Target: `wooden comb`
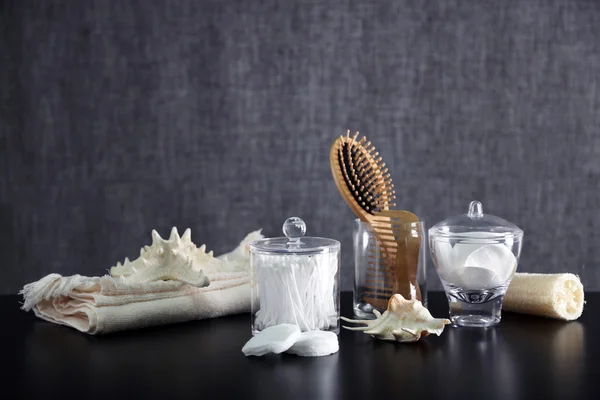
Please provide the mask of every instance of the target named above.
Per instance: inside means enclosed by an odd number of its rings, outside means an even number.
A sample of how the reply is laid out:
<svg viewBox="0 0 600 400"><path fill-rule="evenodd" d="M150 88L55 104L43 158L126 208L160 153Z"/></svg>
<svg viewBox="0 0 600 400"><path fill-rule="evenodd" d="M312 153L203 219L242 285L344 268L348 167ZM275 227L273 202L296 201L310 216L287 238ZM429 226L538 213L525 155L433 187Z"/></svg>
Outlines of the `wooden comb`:
<svg viewBox="0 0 600 400"><path fill-rule="evenodd" d="M371 225L373 234L378 242L370 246L370 261L367 270L367 290L363 299L377 308L385 309L389 298L393 293L400 293L406 298L411 298L411 282L416 282L416 271L414 272L415 280L408 280L414 274L405 272L410 258L403 256L408 249L415 250L413 244L407 247L402 240L404 232L399 231L397 221L404 219L408 222L419 221L417 216L407 211L392 211L388 209L396 204L390 203L395 199L394 186L387 168L373 145L364 137L357 141L358 131L351 138L349 129L346 136L341 136L335 140L330 150L330 164L335 183L341 195L360 220ZM417 291L419 300L421 291ZM417 257L419 252L417 247L416 251ZM414 264L415 271L418 264Z"/></svg>
<svg viewBox="0 0 600 400"><path fill-rule="evenodd" d="M396 293L402 294L405 298L421 300L421 294L417 279L422 234L419 219L415 214L402 210L384 210L379 212L375 212L370 223L372 233L376 240L370 243L366 273L366 286L368 290L364 292L363 300L378 308L384 309L389 298Z"/></svg>
<svg viewBox="0 0 600 400"><path fill-rule="evenodd" d="M401 294L408 299L416 298L421 301L421 294L417 279L422 234L419 218L413 213L403 210L385 210L375 213L371 226L384 252L384 259L391 271L387 278L391 280L392 292Z"/></svg>

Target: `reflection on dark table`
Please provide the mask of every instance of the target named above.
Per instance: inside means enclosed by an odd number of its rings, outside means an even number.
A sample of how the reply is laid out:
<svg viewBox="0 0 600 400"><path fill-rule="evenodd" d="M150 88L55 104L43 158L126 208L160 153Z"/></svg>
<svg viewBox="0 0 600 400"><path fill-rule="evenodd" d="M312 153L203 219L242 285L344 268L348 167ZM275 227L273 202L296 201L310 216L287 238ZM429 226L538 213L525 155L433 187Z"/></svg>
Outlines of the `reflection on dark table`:
<svg viewBox="0 0 600 400"><path fill-rule="evenodd" d="M528 398L600 398L600 374L594 360L600 355L598 309L599 293L587 294L586 310L579 321L567 323L541 318L505 313L499 327L484 329L447 327L441 337L430 336L415 344L400 344L378 341L364 334L342 330L340 337L340 352L329 357L305 358L289 355L272 355L260 358L246 358L240 350L250 336L250 319L248 314L94 337L38 320L31 314L20 311L17 296L0 296L0 308L3 316L2 353L5 366L2 393L9 397L60 397L77 395L81 397L220 398L373 398L377 396L409 399L418 397L507 399ZM430 309L436 318L448 315L444 294L434 292L430 297ZM342 293L342 314L351 317L351 293Z"/></svg>

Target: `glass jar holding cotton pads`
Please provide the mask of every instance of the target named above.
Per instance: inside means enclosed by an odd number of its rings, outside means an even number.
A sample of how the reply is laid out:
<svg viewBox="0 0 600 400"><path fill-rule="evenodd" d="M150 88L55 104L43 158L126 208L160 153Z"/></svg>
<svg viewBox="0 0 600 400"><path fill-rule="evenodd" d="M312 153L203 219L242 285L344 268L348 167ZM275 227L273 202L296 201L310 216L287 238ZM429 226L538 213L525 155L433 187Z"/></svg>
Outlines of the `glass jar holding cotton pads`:
<svg viewBox="0 0 600 400"><path fill-rule="evenodd" d="M340 243L334 239L315 237L305 237L306 225L302 219L295 217L287 218L283 226L284 237L263 239L250 243L251 291L251 323L253 336L267 327L283 324L295 324L304 332L317 330L339 332L339 293Z"/></svg>
<svg viewBox="0 0 600 400"><path fill-rule="evenodd" d="M450 217L429 229L429 242L433 261L445 290L449 303L451 323L459 326L480 327L494 326L500 322L503 298L516 270L522 246L523 231L515 225L501 218L484 213L481 202L474 201L470 203L468 213Z"/></svg>

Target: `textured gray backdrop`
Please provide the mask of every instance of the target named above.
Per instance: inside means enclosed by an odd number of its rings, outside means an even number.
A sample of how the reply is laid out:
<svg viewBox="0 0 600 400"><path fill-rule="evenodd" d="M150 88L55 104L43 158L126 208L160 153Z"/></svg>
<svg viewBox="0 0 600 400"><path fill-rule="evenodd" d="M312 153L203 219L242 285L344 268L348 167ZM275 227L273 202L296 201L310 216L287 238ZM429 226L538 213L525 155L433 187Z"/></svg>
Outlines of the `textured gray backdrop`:
<svg viewBox="0 0 600 400"><path fill-rule="evenodd" d="M269 1L95 1L24 0L2 2L0 49L0 293L14 293L25 283L52 272L102 274L120 258L137 256L139 247L150 242L151 228L167 234L171 226L192 228L193 238L220 253L232 247L249 231L261 227L268 236L279 235L282 222L291 215L304 217L310 234L341 239L343 248L343 288L352 288L351 233L353 216L334 186L327 161L332 140L348 128L362 131L382 152L397 187L400 207L416 212L431 225L449 215L464 212L470 200L479 198L487 211L514 222L526 231L520 271L578 272L589 289L600 289L598 215L600 196L600 2L580 0L562 1ZM430 283L439 289L438 279L430 265Z"/></svg>

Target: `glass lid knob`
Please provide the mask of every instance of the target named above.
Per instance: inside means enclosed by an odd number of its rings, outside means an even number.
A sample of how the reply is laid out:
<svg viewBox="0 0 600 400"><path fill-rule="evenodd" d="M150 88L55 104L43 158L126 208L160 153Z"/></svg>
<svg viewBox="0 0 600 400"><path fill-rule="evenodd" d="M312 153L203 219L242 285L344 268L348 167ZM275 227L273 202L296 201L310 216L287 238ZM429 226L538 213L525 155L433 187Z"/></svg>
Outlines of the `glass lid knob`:
<svg viewBox="0 0 600 400"><path fill-rule="evenodd" d="M468 217L472 219L476 219L484 217L483 216L483 212L482 203L478 201L472 201L469 206Z"/></svg>
<svg viewBox="0 0 600 400"><path fill-rule="evenodd" d="M282 229L283 232L290 242L297 242L305 235L306 231L306 224L301 218L297 217L289 217L284 223Z"/></svg>

